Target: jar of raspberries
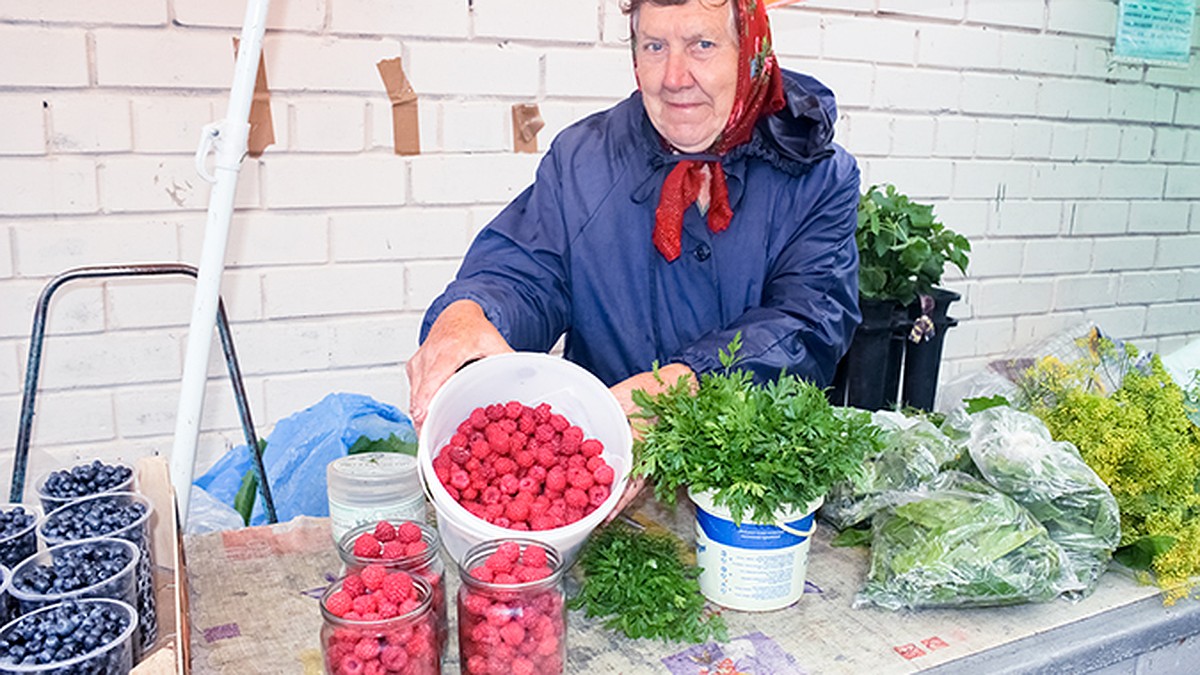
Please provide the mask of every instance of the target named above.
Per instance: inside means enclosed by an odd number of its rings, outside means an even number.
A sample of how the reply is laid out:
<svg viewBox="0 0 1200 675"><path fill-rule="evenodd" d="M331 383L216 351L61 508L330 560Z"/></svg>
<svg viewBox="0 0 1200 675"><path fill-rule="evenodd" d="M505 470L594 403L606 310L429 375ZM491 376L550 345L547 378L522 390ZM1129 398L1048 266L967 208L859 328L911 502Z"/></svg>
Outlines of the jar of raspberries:
<svg viewBox="0 0 1200 675"><path fill-rule="evenodd" d="M370 673L416 675L435 675L440 672L441 652L437 644L436 620L432 603L432 588L424 578L399 570L390 571L374 563L358 573L349 574L330 585L320 601L323 620L320 637L325 673L329 675L365 675Z"/></svg>
<svg viewBox="0 0 1200 675"><path fill-rule="evenodd" d="M431 588L433 609L437 625L438 648L444 658L448 640L449 627L444 578L445 564L439 555L440 541L436 530L425 524L409 520L394 522L382 520L372 524L365 524L348 531L338 543L338 552L343 564L343 574L359 574L370 565L379 565L388 571L403 570L428 582Z"/></svg>
<svg viewBox="0 0 1200 675"><path fill-rule="evenodd" d="M501 675L562 674L566 656L565 629L566 624L562 562L557 550L535 541L523 538L481 542L469 550L461 563L460 576L462 581L457 598L460 658L462 672L471 675Z"/></svg>

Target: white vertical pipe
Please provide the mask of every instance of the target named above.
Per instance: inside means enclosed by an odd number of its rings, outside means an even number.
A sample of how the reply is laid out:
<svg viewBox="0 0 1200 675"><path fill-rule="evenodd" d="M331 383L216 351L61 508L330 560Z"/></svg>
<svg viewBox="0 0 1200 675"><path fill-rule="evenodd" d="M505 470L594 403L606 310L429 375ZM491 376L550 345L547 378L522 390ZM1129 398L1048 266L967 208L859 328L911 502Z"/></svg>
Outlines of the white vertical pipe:
<svg viewBox="0 0 1200 675"><path fill-rule="evenodd" d="M189 328L173 448L170 460L171 481L175 491L181 520L186 523L211 345L215 325L229 229L240 167L247 150L249 119L270 0L249 0L242 29L226 117L219 128L214 165L215 183L210 194L205 231Z"/></svg>

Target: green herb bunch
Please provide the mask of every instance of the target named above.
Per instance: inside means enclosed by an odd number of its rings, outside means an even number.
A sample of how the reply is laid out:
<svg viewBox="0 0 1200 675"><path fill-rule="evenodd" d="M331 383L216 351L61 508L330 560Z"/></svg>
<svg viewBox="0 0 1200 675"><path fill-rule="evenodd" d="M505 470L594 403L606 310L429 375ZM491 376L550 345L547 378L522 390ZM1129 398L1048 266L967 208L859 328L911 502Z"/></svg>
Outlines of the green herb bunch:
<svg viewBox="0 0 1200 675"><path fill-rule="evenodd" d="M876 300L893 300L905 305L914 301L919 294L926 294L940 282L946 263L952 264L965 274L968 263L969 242L965 237L946 228L935 219L932 206L913 202L890 184L881 191L879 186L873 186L861 197L858 209L858 226L856 238L860 256L859 287L861 297Z"/></svg>
<svg viewBox="0 0 1200 675"><path fill-rule="evenodd" d="M741 335L719 354L724 369L701 374L695 394L684 378L653 397L635 390L632 398L642 409L635 415L649 422L637 425L641 436L634 444L635 460L631 475L652 477L658 499L673 505L677 489L683 485L695 491L713 491L714 503L728 508L739 524L748 513L760 522L775 522L775 513L786 508L801 507L822 496L836 483L858 473L865 455L879 450L878 430L871 425L869 413L833 408L820 387L787 374L762 386L754 383L751 373L735 368Z"/></svg>
<svg viewBox="0 0 1200 675"><path fill-rule="evenodd" d="M588 617L605 617L604 625L631 638L648 638L697 643L713 638L723 641L727 639L727 629L721 615L706 615L705 602L697 580L699 569L682 563L678 541L669 534L651 534L615 523L592 535L581 554L580 566L585 575L581 592L568 603L572 609L583 609Z"/></svg>

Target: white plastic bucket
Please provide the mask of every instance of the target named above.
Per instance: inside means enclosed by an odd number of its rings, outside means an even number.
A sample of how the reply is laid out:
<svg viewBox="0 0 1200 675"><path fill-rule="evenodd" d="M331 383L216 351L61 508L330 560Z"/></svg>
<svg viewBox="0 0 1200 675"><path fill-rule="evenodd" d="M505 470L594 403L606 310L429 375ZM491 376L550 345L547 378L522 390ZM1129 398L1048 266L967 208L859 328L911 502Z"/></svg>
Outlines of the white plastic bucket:
<svg viewBox="0 0 1200 675"><path fill-rule="evenodd" d="M714 505L710 492L693 493L690 489L687 494L696 507L696 525L695 529L697 564L701 569L699 580L702 593L712 602L731 609L746 611L771 611L791 605L800 599L804 591L810 541L816 526L815 512L823 502L822 497L802 508L777 514L776 522L767 524L744 521L738 526L727 507Z"/></svg>
<svg viewBox="0 0 1200 675"><path fill-rule="evenodd" d="M434 396L419 437L418 453L419 473L435 509L439 532L446 549L456 562L461 562L468 549L485 540L522 537L549 544L559 551L566 567L572 564L588 535L614 509L624 490L632 461L632 436L628 421L615 397L601 381L583 368L564 359L538 353L519 352L492 356L466 366L449 379ZM602 456L615 472L610 496L596 509L580 520L562 527L544 531L518 531L499 527L473 515L453 499L438 479L433 469L432 460L449 441L458 426L477 407L513 400L534 408L544 401L584 431L585 437L598 439L604 446Z"/></svg>

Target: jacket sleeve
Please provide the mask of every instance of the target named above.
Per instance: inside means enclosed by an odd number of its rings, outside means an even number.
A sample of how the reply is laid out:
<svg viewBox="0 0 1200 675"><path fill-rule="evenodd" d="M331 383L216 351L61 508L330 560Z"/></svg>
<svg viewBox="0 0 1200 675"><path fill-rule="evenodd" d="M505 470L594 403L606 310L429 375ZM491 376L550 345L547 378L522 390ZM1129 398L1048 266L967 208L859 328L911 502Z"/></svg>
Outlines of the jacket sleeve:
<svg viewBox="0 0 1200 675"><path fill-rule="evenodd" d="M795 229L770 267L760 306L750 308L727 327L708 333L669 360L685 364L698 373L722 368L717 354L740 332L742 341L739 366L752 372L758 382L776 378L783 372L798 375L823 387L832 381L838 362L847 349L861 317L858 306L858 252L855 238L859 192L859 172L853 158L842 150L827 161L833 169L827 172L817 202L807 209L797 209L802 215L800 222L780 226Z"/></svg>
<svg viewBox="0 0 1200 675"><path fill-rule="evenodd" d="M560 175L552 148L539 165L534 184L523 192L480 232L470 247L455 279L427 310L421 327L420 342L424 341L434 321L449 304L461 299L469 299L478 303L489 320L515 350L548 351L566 328L570 304L566 265L568 240L561 205Z"/></svg>

